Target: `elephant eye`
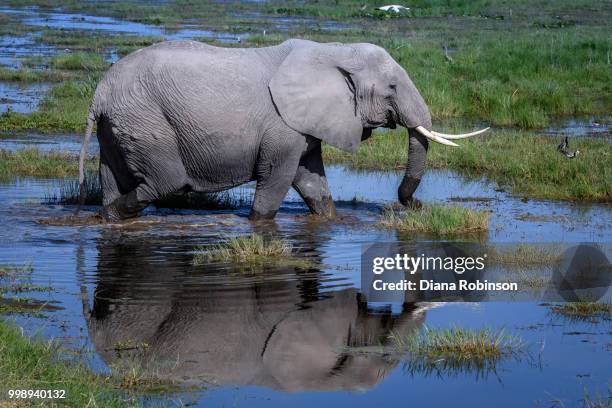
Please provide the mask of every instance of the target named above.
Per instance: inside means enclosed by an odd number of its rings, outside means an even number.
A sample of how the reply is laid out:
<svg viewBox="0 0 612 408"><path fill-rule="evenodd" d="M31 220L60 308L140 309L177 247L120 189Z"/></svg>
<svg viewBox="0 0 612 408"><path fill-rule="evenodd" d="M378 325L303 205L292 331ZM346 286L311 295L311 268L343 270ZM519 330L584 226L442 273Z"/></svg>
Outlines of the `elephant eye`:
<svg viewBox="0 0 612 408"><path fill-rule="evenodd" d="M391 90L395 91L396 89L396 84L390 84L389 87Z"/></svg>

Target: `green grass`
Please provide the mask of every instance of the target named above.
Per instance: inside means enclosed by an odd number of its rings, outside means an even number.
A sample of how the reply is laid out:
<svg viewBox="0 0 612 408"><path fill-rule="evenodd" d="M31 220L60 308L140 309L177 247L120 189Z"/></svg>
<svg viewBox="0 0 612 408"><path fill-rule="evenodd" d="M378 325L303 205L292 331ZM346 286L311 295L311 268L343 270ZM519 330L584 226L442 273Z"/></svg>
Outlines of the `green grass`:
<svg viewBox="0 0 612 408"><path fill-rule="evenodd" d="M604 317L609 318L612 314L612 304L599 302L569 302L559 305L552 306L552 311L557 314L571 319L582 320L587 320L598 317Z"/></svg>
<svg viewBox="0 0 612 408"><path fill-rule="evenodd" d="M199 265L216 262L231 263L239 267L259 270L264 266L295 267L304 269L313 266L313 262L297 255L289 242L281 239L273 238L254 233L250 235L233 237L226 238L224 242L212 246L199 248L195 253L193 261L194 265Z"/></svg>
<svg viewBox="0 0 612 408"><path fill-rule="evenodd" d="M75 407L96 406L115 407L138 406L134 401L123 395L110 377L95 374L82 364L67 361L62 358L62 354L57 345L52 342L46 343L25 337L18 328L5 322L0 321L0 377L2 381L0 385L0 394L5 398L9 389L52 389L65 390L66 399L52 403L47 399L48 404Z"/></svg>
<svg viewBox="0 0 612 408"><path fill-rule="evenodd" d="M110 64L101 55L93 53L77 52L79 53L74 53L58 55L53 57L50 62L51 67L58 70L81 71L103 71L110 67Z"/></svg>
<svg viewBox="0 0 612 408"><path fill-rule="evenodd" d="M575 159L568 159L555 149L560 139L544 136L538 136L528 132L494 129L486 135L460 141L461 148L451 148L431 143L427 161L428 168L442 168L455 170L469 176L485 176L495 180L501 185L508 188L514 193L535 198L565 200L604 202L612 202L612 157L609 153L609 141L584 138L571 139L571 149L579 149L582 153ZM362 144L357 154L351 155L326 145L323 150L324 160L329 163L344 163L355 169L373 170L389 170L402 168L406 165L407 155L406 151L407 141L406 131L397 130L376 135Z"/></svg>
<svg viewBox="0 0 612 408"><path fill-rule="evenodd" d="M61 82L73 79L75 76L73 73L55 70L45 70L23 69L16 70L3 67L0 67L0 81L9 82L36 83L34 82Z"/></svg>
<svg viewBox="0 0 612 408"><path fill-rule="evenodd" d="M66 82L52 88L40 104L38 111L25 114L12 112L0 115L0 131L9 131L35 129L39 131L62 131L83 132L88 110L97 82L97 78L91 77L87 79L74 82Z"/></svg>
<svg viewBox="0 0 612 408"><path fill-rule="evenodd" d="M518 338L507 334L502 330L481 329L477 330L454 327L447 329L438 329L426 328L419 333L406 336L392 333L390 340L393 348L398 352L405 352L409 353L408 361L406 365L407 370L412 373L465 373L469 372L484 373L495 370L499 363L505 360L518 357L525 352L526 345Z"/></svg>
<svg viewBox="0 0 612 408"><path fill-rule="evenodd" d="M48 192L45 196L43 203L48 204L74 205L79 204L80 188L78 180L73 178L65 178L59 181L59 193L52 192ZM83 204L88 205L102 205L102 191L97 171L89 171L86 175L84 184L85 190L85 200Z"/></svg>
<svg viewBox="0 0 612 408"><path fill-rule="evenodd" d="M23 148L13 152L0 150L0 180L21 176L41 177L43 178L47 177L51 178L73 176L77 173L78 158L70 154L56 151L52 152L44 152L34 148Z"/></svg>
<svg viewBox="0 0 612 408"><path fill-rule="evenodd" d="M484 233L488 231L489 221L489 212L475 210L465 207L445 205L425 205L421 208L417 209L398 209L390 207L384 209L380 222L380 225L387 228L394 228L403 232L414 232L427 233L435 235L446 235L465 234Z"/></svg>

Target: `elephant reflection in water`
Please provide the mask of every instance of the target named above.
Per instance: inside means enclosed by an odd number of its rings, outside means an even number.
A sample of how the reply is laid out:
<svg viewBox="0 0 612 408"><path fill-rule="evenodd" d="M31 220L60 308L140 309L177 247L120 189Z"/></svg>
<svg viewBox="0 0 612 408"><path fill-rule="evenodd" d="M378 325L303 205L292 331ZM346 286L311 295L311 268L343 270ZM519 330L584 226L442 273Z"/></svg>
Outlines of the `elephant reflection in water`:
<svg viewBox="0 0 612 408"><path fill-rule="evenodd" d="M148 347L138 352L136 357L143 366L164 361L169 363L156 368L157 376L190 384L241 385L257 385L285 391L318 390L365 390L378 383L398 364L398 360L377 354L346 353L347 347L364 347L385 344L390 333L408 334L420 328L425 318L425 311L405 311L399 315L388 312L371 313L354 288L329 292L320 290L320 272L294 270L266 271L265 280L255 282L242 276L227 276L222 272L193 267L187 258L188 248L159 260L160 246L142 239L112 244L118 240L101 241L99 246L98 273L92 310L86 298L84 304L91 340L107 364L118 363L120 357L113 347L119 342L148 343Z"/></svg>

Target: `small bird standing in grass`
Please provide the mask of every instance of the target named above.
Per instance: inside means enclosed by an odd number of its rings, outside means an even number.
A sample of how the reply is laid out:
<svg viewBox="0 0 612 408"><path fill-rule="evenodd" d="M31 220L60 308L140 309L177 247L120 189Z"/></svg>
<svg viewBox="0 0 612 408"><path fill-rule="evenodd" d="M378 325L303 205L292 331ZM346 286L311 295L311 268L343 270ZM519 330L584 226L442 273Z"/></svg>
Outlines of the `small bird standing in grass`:
<svg viewBox="0 0 612 408"><path fill-rule="evenodd" d="M567 135L564 140L561 144L558 145L557 150L564 155L569 158L574 158L580 154L580 150L576 150L574 151L568 150L569 145L569 141Z"/></svg>
<svg viewBox="0 0 612 408"><path fill-rule="evenodd" d="M385 5L387 6L382 6L377 8L378 10L387 11L385 12L392 11L398 13L404 10L408 11L410 9L404 6L400 5Z"/></svg>

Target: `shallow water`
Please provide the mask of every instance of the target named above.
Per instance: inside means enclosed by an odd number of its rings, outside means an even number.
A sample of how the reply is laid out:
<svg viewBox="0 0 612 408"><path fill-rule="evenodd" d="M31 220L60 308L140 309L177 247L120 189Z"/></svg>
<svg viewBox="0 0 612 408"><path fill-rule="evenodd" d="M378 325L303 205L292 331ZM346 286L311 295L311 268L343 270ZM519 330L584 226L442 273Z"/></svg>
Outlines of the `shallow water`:
<svg viewBox="0 0 612 408"><path fill-rule="evenodd" d="M0 65L16 69L21 67L23 59L28 57L37 56L47 57L55 54L57 51L55 47L48 45L37 43L33 34L30 34L22 36L4 36L0 37Z"/></svg>
<svg viewBox="0 0 612 408"><path fill-rule="evenodd" d="M306 216L306 208L293 191L288 195L274 223L249 223L247 207L229 211L163 210L149 209L139 220L116 225L42 225L37 221L69 216L75 208L39 204L46 193L57 189L58 180L20 179L0 184L0 264L33 262L32 284L51 285L58 291L32 295L64 309L48 313L48 319L17 318L30 331L61 339L67 346L91 348L94 352L87 358L95 369L106 371L109 365L135 360L168 379L208 388L173 396L196 406L278 406L337 405L376 406L380 403L437 406L459 405L464 406L531 406L558 398L573 407L582 396L583 388L605 393L610 379L610 321L578 322L554 317L549 308L536 302L502 302L389 305L381 308L362 301L359 269L362 245L377 242L401 242L417 245L431 241L431 237L402 235L375 227L381 205L394 201L401 172L354 172L339 166L327 166L329 180L340 217L332 222L321 222ZM429 202L454 202L493 211L490 232L483 239L489 243L517 242L610 243L610 206L529 200L524 202L482 179L467 179L450 171L428 171L416 195ZM444 371L430 374L410 364L406 356L349 353L345 347L366 347L385 342L390 332L408 334L425 327L500 327L528 342L531 355L500 363L495 372ZM230 265L215 263L193 266L193 253L198 247L218 242L224 236L253 232L273 233L290 241L301 254L319 265L305 270L286 267L268 268L261 273L245 274ZM80 146L78 137L0 138L0 148L14 149L32 142L43 149L76 152ZM117 341L147 342L148 348L118 352L113 349ZM168 400L147 399L145 404L169 404Z"/></svg>
<svg viewBox="0 0 612 408"><path fill-rule="evenodd" d="M36 110L41 100L51 85L44 83L35 83L26 85L15 83L8 83L0 82L0 114L10 111L14 112L23 113L31 112Z"/></svg>
<svg viewBox="0 0 612 408"><path fill-rule="evenodd" d="M540 132L542 134L554 136L583 137L603 138L610 139L612 138L612 117L606 117L573 118L568 120L560 120Z"/></svg>
<svg viewBox="0 0 612 408"><path fill-rule="evenodd" d="M105 32L111 34L127 34L145 36L159 36L167 40L188 39L199 37L209 38L224 42L239 42L246 34L235 34L201 29L194 25L183 25L177 30L167 30L163 27L116 19L109 17L95 16L77 13L68 13L58 10L51 11L34 8L27 8L19 9L0 7L0 13L9 13L16 16L25 25L36 27L64 30L87 30Z"/></svg>

